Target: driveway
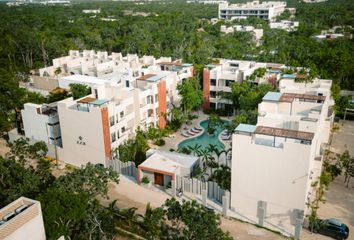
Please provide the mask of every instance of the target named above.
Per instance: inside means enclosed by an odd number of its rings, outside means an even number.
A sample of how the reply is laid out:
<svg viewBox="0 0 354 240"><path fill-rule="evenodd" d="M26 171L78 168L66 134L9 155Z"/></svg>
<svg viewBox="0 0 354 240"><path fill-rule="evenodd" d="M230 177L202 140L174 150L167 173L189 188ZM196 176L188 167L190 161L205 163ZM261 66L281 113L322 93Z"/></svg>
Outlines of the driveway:
<svg viewBox="0 0 354 240"><path fill-rule="evenodd" d="M348 239L354 240L354 181L353 177L347 189L343 183L345 177L341 176L332 181L329 186L328 190L325 192L324 197L326 201L325 203L320 205L318 212L319 218L330 218L332 217L337 218L347 224L350 229L350 235ZM331 151L338 153L342 153L347 149L350 153L351 156L354 156L354 121L341 121L339 131L335 132L333 138L331 147Z"/></svg>
<svg viewBox="0 0 354 240"><path fill-rule="evenodd" d="M149 189L136 184L135 182L126 176L120 175L120 180L119 184L109 184L109 199L100 199L101 202L106 205L117 198L117 207L123 208L136 207L139 214L144 214L146 205L148 202L153 207L160 207L170 196L164 192L155 188ZM221 218L221 228L225 231L229 231L231 236L235 239L244 240L275 240L288 239L270 231L257 227L253 225L232 219Z"/></svg>

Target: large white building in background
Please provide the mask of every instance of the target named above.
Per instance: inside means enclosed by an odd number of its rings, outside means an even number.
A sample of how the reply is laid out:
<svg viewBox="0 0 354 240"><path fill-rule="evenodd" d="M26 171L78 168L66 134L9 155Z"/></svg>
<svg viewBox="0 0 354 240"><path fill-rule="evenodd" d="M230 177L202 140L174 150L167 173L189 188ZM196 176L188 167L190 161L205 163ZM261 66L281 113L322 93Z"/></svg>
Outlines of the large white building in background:
<svg viewBox="0 0 354 240"><path fill-rule="evenodd" d="M96 164L106 164L106 161L115 157L113 150L133 135L138 127L143 128L151 126L164 128L166 124L166 115L173 104L178 104L180 98L178 94L177 87L183 80L193 76L194 70L192 64L184 64L178 61L173 61L169 58L156 59L151 56L145 56L140 58L136 55L130 55L124 56L119 53L113 53L109 56L107 52L83 51L70 51L69 56L53 59L53 66L37 70L40 77L44 79L54 77L56 73L59 87L68 89L71 83L79 83L91 87L92 93L80 99L69 98L55 103L50 106L44 105L26 104L22 114L25 136L31 139L44 141L49 144L53 144L54 138L58 140L56 153L59 160L76 166L80 166L89 162ZM57 69L62 69L58 75ZM51 109L50 115L46 109Z"/></svg>
<svg viewBox="0 0 354 240"><path fill-rule="evenodd" d="M0 210L0 239L5 240L18 240L22 239L41 240L45 240L46 238L45 231L42 214L40 202L30 199L23 197L19 198L1 209Z"/></svg>
<svg viewBox="0 0 354 240"><path fill-rule="evenodd" d="M231 196L231 207L240 219L265 226L291 236L295 235L295 225L301 225L305 215L309 213L307 205L314 199L316 192L313 183L317 182L321 172L324 151L327 145L333 120L332 102L330 92L332 81L316 79L313 83L297 83L292 79L282 79L279 84L280 92L269 92L264 97L258 108L258 118L257 125L240 124L237 128L232 140L232 173Z"/></svg>
<svg viewBox="0 0 354 240"><path fill-rule="evenodd" d="M219 4L219 19L224 19L229 20L236 19L244 17L257 17L261 19L268 20L274 20L278 16L284 12L286 7L286 2L273 1L265 2L260 3L259 1L248 2L243 4L242 3L238 4L229 4L227 3Z"/></svg>

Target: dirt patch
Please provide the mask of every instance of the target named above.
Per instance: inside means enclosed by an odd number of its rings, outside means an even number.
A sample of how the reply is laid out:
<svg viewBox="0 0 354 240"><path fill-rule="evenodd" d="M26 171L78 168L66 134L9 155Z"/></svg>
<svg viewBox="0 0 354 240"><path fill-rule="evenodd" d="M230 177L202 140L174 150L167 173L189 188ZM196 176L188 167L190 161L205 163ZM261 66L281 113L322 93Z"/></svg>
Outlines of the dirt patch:
<svg viewBox="0 0 354 240"><path fill-rule="evenodd" d="M5 139L1 138L0 139L0 156L6 156L4 155L10 151L10 149L7 145L7 143Z"/></svg>

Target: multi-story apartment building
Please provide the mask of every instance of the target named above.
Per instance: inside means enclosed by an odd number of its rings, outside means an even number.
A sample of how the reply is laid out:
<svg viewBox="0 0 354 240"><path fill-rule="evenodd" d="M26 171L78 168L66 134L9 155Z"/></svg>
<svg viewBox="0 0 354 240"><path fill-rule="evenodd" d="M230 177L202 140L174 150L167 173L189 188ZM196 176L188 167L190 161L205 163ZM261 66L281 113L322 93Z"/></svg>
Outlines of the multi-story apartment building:
<svg viewBox="0 0 354 240"><path fill-rule="evenodd" d="M79 166L88 162L99 164L105 164L107 160L116 157L113 150L133 135L138 127L143 128L150 126L165 128L168 115L168 111L174 104L178 104L180 98L177 89L177 85L194 74L193 65L177 62L172 62L170 58L162 58L157 60L150 56L139 57L135 55L129 55L124 57L120 54L113 54L109 56L104 52L85 51L81 53L76 51L70 51L69 56L53 60L53 66L38 70L39 74L44 76L55 74L59 75L57 69L61 69L62 73L58 77L58 85L63 88L69 88L70 83L79 83L91 87L92 94L76 100L69 98L56 103L54 113L48 117L43 110L46 106L27 104L22 112L25 136L32 139L43 140L49 144L53 144L48 126L52 122L59 123L58 128L54 132L59 134L61 144L57 144L56 153L61 161ZM55 117L55 121L51 118Z"/></svg>
<svg viewBox="0 0 354 240"><path fill-rule="evenodd" d="M265 76L254 81L258 84L268 82L275 77L276 82L280 77L280 69L285 66L281 64L276 64L260 63L252 61L230 60L225 59L221 59L218 64L210 64L206 65L203 71L203 108L206 109L212 108L213 109L227 109L231 106L232 102L228 99L224 98L221 93L231 93L231 85L234 83L240 83L248 78L256 69L261 68L267 68L268 70Z"/></svg>
<svg viewBox="0 0 354 240"><path fill-rule="evenodd" d="M30 199L23 197L21 197L6 206L0 210L0 239L7 240L31 239L36 240L46 240L45 231L40 202Z"/></svg>
<svg viewBox="0 0 354 240"><path fill-rule="evenodd" d="M286 6L286 2L279 2L273 1L267 2L251 1L253 2L248 2L244 4L230 4L226 3L222 4L219 4L219 18L228 20L240 18L245 17L249 17L253 16L261 19L268 20L274 20L278 16L285 11Z"/></svg>
<svg viewBox="0 0 354 240"><path fill-rule="evenodd" d="M321 173L323 156L329 137L333 116L331 108L332 102L330 92L332 80L316 80L312 83L297 83L289 78L280 81L280 92L269 92L264 97L258 108L258 120L257 125L240 124L236 129L232 141L232 173L231 196L231 208L236 212L238 217L246 221L259 224L291 236L295 236L295 229L300 230L305 215L309 213L309 207L316 194L316 184Z"/></svg>

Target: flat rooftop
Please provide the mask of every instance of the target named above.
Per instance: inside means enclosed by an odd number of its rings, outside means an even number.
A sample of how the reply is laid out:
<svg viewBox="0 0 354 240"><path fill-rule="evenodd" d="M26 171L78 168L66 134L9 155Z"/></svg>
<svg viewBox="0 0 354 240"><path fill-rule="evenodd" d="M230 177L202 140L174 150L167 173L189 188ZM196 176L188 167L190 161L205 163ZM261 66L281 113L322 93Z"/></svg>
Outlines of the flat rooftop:
<svg viewBox="0 0 354 240"><path fill-rule="evenodd" d="M293 102L295 98L296 99L304 100L319 101L325 101L326 97L325 96L321 96L306 94L301 94L287 93L283 93L280 99L281 102Z"/></svg>
<svg viewBox="0 0 354 240"><path fill-rule="evenodd" d="M75 74L73 75L68 76L60 78L59 77L59 81L63 80L72 81L85 84L94 84L103 85L104 83L108 83L109 81L105 79L101 79L97 77L92 76L88 76L79 74Z"/></svg>
<svg viewBox="0 0 354 240"><path fill-rule="evenodd" d="M236 4L232 4L228 5L228 8L268 8L278 6L286 6L286 2L273 1L265 2L253 1L254 2L240 3ZM222 7L221 9L223 9Z"/></svg>
<svg viewBox="0 0 354 240"><path fill-rule="evenodd" d="M277 128L262 126L257 126L255 133L258 134L266 135L271 136L288 138L302 140L312 141L313 137L314 137L314 133L299 131L287 129Z"/></svg>
<svg viewBox="0 0 354 240"><path fill-rule="evenodd" d="M39 202L34 200L23 197L19 198L1 209L0 210L0 239L5 239L14 232L39 214L40 214L38 206L39 206Z"/></svg>
<svg viewBox="0 0 354 240"><path fill-rule="evenodd" d="M180 167L189 168L191 168L199 158L194 156L178 153L162 151L156 151L141 164L139 166L150 169L155 170L163 171L171 173L176 173Z"/></svg>
<svg viewBox="0 0 354 240"><path fill-rule="evenodd" d="M321 96L309 94L303 94L287 93L273 92L269 92L261 99L264 101L283 102L288 102L290 103L294 101L294 99L297 99L305 101L321 101L321 102L325 101L326 97L325 96Z"/></svg>

